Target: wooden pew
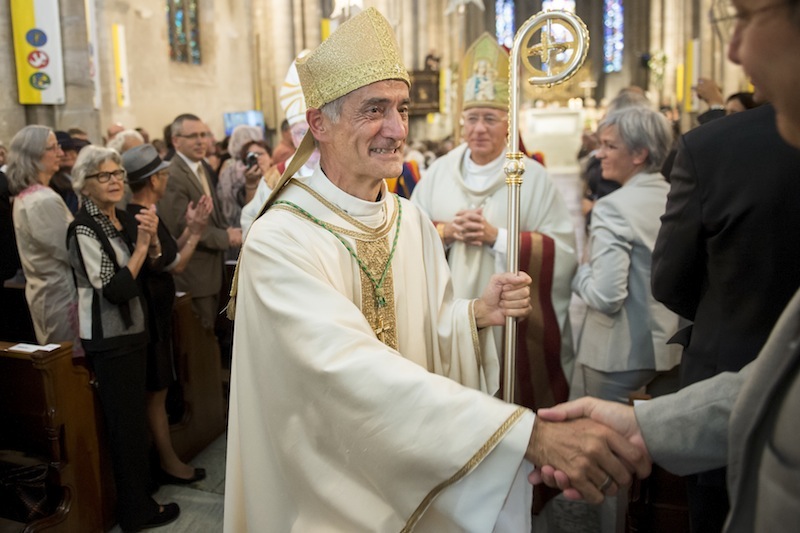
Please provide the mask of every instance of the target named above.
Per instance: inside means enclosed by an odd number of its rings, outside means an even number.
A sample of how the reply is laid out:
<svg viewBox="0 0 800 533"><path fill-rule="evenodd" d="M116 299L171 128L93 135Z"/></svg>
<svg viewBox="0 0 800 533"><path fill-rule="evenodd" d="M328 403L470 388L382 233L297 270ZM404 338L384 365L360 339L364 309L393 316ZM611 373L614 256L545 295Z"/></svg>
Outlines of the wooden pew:
<svg viewBox="0 0 800 533"><path fill-rule="evenodd" d="M100 412L90 378L90 373L81 360L73 360L70 342L55 351L24 354L5 351L14 343L0 342L0 448L20 450L51 464L57 473L55 482L65 489L65 496L55 514L29 524L25 531L46 531L70 533L89 533L106 531L113 526L115 498L110 466L107 458Z"/></svg>
<svg viewBox="0 0 800 533"><path fill-rule="evenodd" d="M70 343L52 352L21 354L3 351L14 343L0 341L0 449L22 450L53 464L59 473L59 484L67 489L67 502L55 525L48 522L35 526L31 531L77 532L88 533L108 531L115 524L114 508L115 496L112 473L105 443L102 415L88 369L81 360L73 361ZM173 317L173 329L177 375L183 394L185 409L181 420L170 427L175 452L185 461L189 461L224 432L226 425L226 410L219 350L214 333L204 329L192 311L190 296L185 294L177 297ZM29 320L27 304L19 312ZM0 520L0 533L5 531Z"/></svg>

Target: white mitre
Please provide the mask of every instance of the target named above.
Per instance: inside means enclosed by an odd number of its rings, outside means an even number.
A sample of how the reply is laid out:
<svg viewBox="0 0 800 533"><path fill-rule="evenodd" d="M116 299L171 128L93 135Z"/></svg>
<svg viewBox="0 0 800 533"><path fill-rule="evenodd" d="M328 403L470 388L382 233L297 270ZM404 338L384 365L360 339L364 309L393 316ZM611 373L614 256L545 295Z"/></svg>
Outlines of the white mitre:
<svg viewBox="0 0 800 533"><path fill-rule="evenodd" d="M291 64L289 68L284 82L279 93L279 102L284 112L285 117L290 126L305 120L305 116L307 108L296 65L297 60L309 54L310 50L303 50Z"/></svg>

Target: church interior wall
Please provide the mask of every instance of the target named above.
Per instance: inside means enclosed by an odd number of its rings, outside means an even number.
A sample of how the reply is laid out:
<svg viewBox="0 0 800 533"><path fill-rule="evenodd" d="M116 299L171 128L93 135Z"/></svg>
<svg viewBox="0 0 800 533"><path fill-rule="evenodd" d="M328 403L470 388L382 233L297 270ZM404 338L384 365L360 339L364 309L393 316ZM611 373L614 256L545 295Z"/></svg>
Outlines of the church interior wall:
<svg viewBox="0 0 800 533"><path fill-rule="evenodd" d="M114 122L120 122L127 127L144 127L153 138L161 137L162 128L180 113L195 113L208 123L212 131L220 139L224 134L223 113L255 109L252 16L251 0L233 1L200 0L199 5L201 64L197 65L177 62L170 59L166 11L164 0L136 0L128 1L104 2L98 12L98 20L102 21L100 33L102 100L102 123L104 128ZM128 108L118 105L114 81L114 61L111 30L113 23L125 26L130 102Z"/></svg>
<svg viewBox="0 0 800 533"><path fill-rule="evenodd" d="M100 139L100 114L94 103L94 86L90 73L91 67L87 42L87 29L85 7L77 2L62 1L60 5L66 100L70 105L54 106L55 122L63 129L78 127L89 133L91 139Z"/></svg>
<svg viewBox="0 0 800 533"><path fill-rule="evenodd" d="M200 0L202 65L179 64L169 59L165 0L92 0L96 5L99 37L100 109L94 109L84 15L84 0L59 0L62 18L67 104L62 106L21 106L17 100L9 2L0 2L0 71L11 89L0 93L0 138L6 141L26 123L40 122L63 129L73 126L83 127L96 139L112 121L146 128L153 137L160 137L161 128L181 112L195 112L208 122L217 137L223 135L223 112L262 109L268 129L276 131L283 116L276 99L289 64L302 49L316 47L322 38L323 18L329 16L338 0ZM708 12L717 0L671 0L625 1L626 49L622 73L605 74L602 70L603 3L597 0L576 0L577 13L588 24L592 41L586 66L596 84L594 99L610 98L621 88L635 83L647 89L655 104L680 107L685 130L694 124L696 115L706 109L704 103L690 109L678 102L676 88L680 69L685 67L688 43L696 38L700 44L700 75L716 80L726 95L749 88L740 68L727 59L728 38L717 34L708 20ZM483 12L474 0L452 14L444 14L451 0L362 0L363 8L373 6L385 13L395 28L408 70L422 70L426 56L432 52L439 57L442 76L448 81L442 113L411 118L411 138L439 140L449 135L458 136L458 66L466 48L483 31L494 32L494 1L484 0ZM130 96L130 107L117 105L114 82L111 26L115 23L125 26ZM518 26L541 9L541 0L519 0L515 3ZM642 58L659 54L665 59L659 76Z"/></svg>
<svg viewBox="0 0 800 533"><path fill-rule="evenodd" d="M741 68L727 58L729 35L723 30L723 36L717 33L710 21L709 12L721 0L681 0L677 3L670 0L651 0L650 25L650 53L664 55L663 80L651 75L648 91L660 105L674 107L680 111L683 132L697 125L696 116L708 109L705 103L697 102L688 105L686 89L696 82L688 68L688 56L691 43L698 42L700 49L695 55L699 59L698 76L713 79L721 88L724 96L748 89L748 83ZM677 86L680 74L684 76L684 99L679 102L680 90Z"/></svg>

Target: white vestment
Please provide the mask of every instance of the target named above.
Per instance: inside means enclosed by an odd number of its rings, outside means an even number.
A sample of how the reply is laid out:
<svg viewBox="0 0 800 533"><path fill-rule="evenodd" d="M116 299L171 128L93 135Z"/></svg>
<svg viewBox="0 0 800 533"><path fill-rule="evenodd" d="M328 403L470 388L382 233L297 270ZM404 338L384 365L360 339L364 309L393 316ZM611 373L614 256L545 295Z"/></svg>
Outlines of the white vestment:
<svg viewBox="0 0 800 533"><path fill-rule="evenodd" d="M269 197L272 191L266 180L262 177L259 181L254 197L242 209L240 220L243 236L246 237L250 227L259 214L262 208ZM311 175L314 170L304 164L298 171L295 176L298 177L307 177ZM294 153L286 162L287 167L294 156Z"/></svg>
<svg viewBox="0 0 800 533"><path fill-rule="evenodd" d="M457 240L448 249L448 262L451 269L455 296L461 298L479 297L493 274L507 271L507 235L506 231L508 211L507 188L502 167L503 153L494 163L498 170L494 178L481 184L470 183L464 171L469 155L467 144L462 144L433 163L415 188L412 199L434 222L450 223L459 210L481 207L484 218L500 230L495 247L470 245ZM552 270L549 299L543 293L541 301L533 301L532 305L552 305L560 336L560 358L564 376L568 382L571 377L574 359L568 312L571 295L570 283L577 265L574 227L568 210L562 196L542 165L525 157L525 171L520 193L520 232L534 232L553 240L553 253L541 258ZM503 327L493 327L497 354L502 351ZM535 268L530 274L534 281L534 290L539 282ZM528 321L539 319L535 308Z"/></svg>
<svg viewBox="0 0 800 533"><path fill-rule="evenodd" d="M225 495L225 532L287 532L512 531L529 530L530 486L525 479L531 465L523 460L534 418L531 412L486 395L498 389L498 361L484 352L491 340L475 327L471 301L453 299L447 266L434 225L409 202L384 193L381 202L365 202L336 188L317 167L312 177L291 181L278 200L299 206L307 216L288 204L277 203L252 225L242 251L236 304ZM387 297L388 326L396 340L397 351L381 342L361 308L374 297L369 285L362 301L362 271L341 240L308 217L327 223L355 252L371 228L389 228L380 238L391 248L400 218L399 236L388 279L393 290Z"/></svg>

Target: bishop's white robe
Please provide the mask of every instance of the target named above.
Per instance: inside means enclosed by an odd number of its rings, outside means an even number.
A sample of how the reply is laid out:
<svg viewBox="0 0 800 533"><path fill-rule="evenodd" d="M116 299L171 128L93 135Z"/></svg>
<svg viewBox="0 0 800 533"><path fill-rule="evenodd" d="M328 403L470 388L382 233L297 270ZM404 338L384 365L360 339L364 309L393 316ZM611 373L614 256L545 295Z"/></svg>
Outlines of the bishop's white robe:
<svg viewBox="0 0 800 533"><path fill-rule="evenodd" d="M568 311L571 295L571 281L577 265L574 226L565 202L543 166L529 158L524 158L525 171L520 193L520 269L529 273L534 281L530 292L534 309L530 316L518 324L516 403L535 409L567 400L568 386L574 364L574 353ZM498 170L495 178L481 186L468 185L464 177L465 160L469 155L467 144L462 144L433 163L413 192L412 201L436 223L450 223L459 210L482 206L484 219L502 231L494 248L470 245L460 241L454 242L448 249L448 261L452 274L454 293L457 298L479 297L492 274L507 271L506 232L508 207L506 182L502 167L503 153L496 162ZM502 353L504 336L502 326L492 328L495 342L491 349L493 355Z"/></svg>
<svg viewBox="0 0 800 533"><path fill-rule="evenodd" d="M291 181L278 199L300 206L307 214L332 226L356 252L360 245L353 236L369 234L372 228L389 228L380 237L389 247L395 238L397 217L401 217L400 232L388 280L393 290L387 297L388 322L398 350L381 342L362 310L362 271L340 240L289 205L275 204L252 225L242 250L236 306L225 493L225 532L320 532L475 531L528 531L531 490L526 478L531 465L522 459L531 434L534 415L528 410L490 397L498 385L498 361L484 351L492 340L476 330L469 300L453 300L448 269L435 228L410 202L384 194L381 202L365 202L340 191L317 168L312 177ZM365 302L372 298L372 287L366 284Z"/></svg>

